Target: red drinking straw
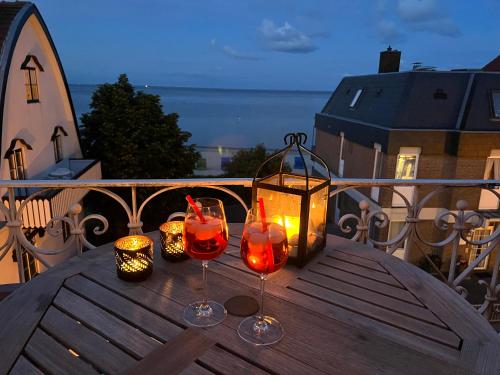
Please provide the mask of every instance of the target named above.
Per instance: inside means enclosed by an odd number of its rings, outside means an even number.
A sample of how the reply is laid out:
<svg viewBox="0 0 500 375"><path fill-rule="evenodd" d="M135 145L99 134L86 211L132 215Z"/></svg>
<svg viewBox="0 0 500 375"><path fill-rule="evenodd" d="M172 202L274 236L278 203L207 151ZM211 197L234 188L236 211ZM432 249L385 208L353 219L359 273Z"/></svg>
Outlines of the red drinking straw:
<svg viewBox="0 0 500 375"><path fill-rule="evenodd" d="M202 223L206 223L206 220L201 211L195 202L189 194L188 196L187 194L186 199L193 209L199 218Z"/></svg>
<svg viewBox="0 0 500 375"><path fill-rule="evenodd" d="M274 255L271 243L269 237L266 242L266 250L268 263L268 267L267 272L273 272L274 270ZM262 224L262 231L264 232L268 231L265 211L263 198L258 199L259 203L260 213Z"/></svg>
<svg viewBox="0 0 500 375"><path fill-rule="evenodd" d="M263 198L259 198L258 201L259 203L260 213L262 224L262 232L266 232L267 230L267 226L266 215L265 211Z"/></svg>

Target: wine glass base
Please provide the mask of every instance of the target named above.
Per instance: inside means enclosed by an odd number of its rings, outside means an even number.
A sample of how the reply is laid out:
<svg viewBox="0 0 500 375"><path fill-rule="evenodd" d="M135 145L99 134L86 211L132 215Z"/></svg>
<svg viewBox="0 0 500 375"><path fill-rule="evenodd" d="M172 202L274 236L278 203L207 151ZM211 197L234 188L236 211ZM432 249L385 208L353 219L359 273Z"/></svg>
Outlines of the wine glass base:
<svg viewBox="0 0 500 375"><path fill-rule="evenodd" d="M225 307L221 304L214 301L209 301L205 304L201 301L197 301L187 306L184 310L183 317L185 321L189 324L193 326L200 327L209 327L217 325L223 322L226 317L227 313Z"/></svg>
<svg viewBox="0 0 500 375"><path fill-rule="evenodd" d="M260 321L257 316L252 316L243 320L238 327L238 335L244 340L255 345L261 346L274 344L280 341L283 337L284 331L280 323L275 318L265 315L263 321Z"/></svg>

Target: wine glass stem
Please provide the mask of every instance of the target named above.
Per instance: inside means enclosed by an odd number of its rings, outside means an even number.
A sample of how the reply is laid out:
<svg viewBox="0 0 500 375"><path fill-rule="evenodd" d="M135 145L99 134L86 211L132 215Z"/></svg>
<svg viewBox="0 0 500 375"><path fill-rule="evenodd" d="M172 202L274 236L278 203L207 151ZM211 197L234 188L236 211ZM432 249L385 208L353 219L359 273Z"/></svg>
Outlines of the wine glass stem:
<svg viewBox="0 0 500 375"><path fill-rule="evenodd" d="M258 320L262 322L264 319L264 315L263 311L264 307L264 292L266 276L265 274L260 274L260 309L258 317Z"/></svg>
<svg viewBox="0 0 500 375"><path fill-rule="evenodd" d="M207 282L207 274L208 264L208 260L204 260L202 261L203 277L203 304L206 305L207 305L208 301Z"/></svg>

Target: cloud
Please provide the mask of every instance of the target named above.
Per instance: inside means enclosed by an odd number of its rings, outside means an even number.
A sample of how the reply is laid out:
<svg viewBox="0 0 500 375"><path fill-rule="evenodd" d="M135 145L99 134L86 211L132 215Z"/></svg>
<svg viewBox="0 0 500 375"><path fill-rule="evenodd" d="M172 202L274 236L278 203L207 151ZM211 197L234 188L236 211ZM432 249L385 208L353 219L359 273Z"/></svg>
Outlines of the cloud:
<svg viewBox="0 0 500 375"><path fill-rule="evenodd" d="M296 29L287 22L286 22L281 26L276 25L272 20L263 20L261 25L258 29L259 36L263 43L265 48L270 50L289 53L310 53L318 48L313 43L310 37Z"/></svg>
<svg viewBox="0 0 500 375"><path fill-rule="evenodd" d="M239 52L234 49L231 47L226 45L221 49L223 53L235 59L244 60L252 60L254 61L261 60L259 57L252 55L244 53Z"/></svg>
<svg viewBox="0 0 500 375"><path fill-rule="evenodd" d="M406 36L402 33L394 22L383 19L377 22L376 28L377 32L380 37L382 42L387 43L393 43L402 42L406 40Z"/></svg>
<svg viewBox="0 0 500 375"><path fill-rule="evenodd" d="M398 0L396 11L401 21L407 25L411 30L428 32L451 37L456 37L462 34L461 33L458 27L446 11L445 9L440 6L437 0Z"/></svg>

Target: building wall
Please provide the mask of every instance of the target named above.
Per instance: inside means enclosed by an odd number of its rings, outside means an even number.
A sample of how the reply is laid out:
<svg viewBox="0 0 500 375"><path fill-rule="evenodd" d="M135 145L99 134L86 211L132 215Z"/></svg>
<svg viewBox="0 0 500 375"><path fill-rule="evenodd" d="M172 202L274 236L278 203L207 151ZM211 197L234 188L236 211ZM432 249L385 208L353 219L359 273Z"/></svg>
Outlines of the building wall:
<svg viewBox="0 0 500 375"><path fill-rule="evenodd" d="M0 161L2 179L10 179L8 160L2 159L13 138L22 138L33 147L33 150L25 152L25 160L28 177L41 173L50 165L55 163L53 144L50 139L55 126L63 126L68 135L63 137L63 149L64 157L82 157L68 96L64 85L64 81L58 66L57 61L46 36L36 17L32 15L25 24L19 36L12 58L6 90L4 109ZM43 72L37 71L38 84L40 95L40 103L26 103L24 70L19 69L28 54L35 55L43 67Z"/></svg>

